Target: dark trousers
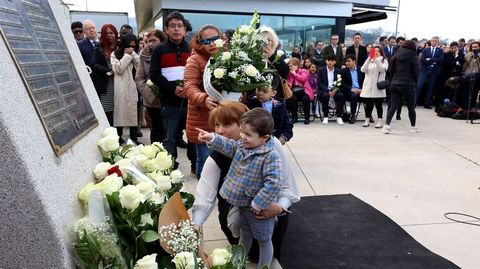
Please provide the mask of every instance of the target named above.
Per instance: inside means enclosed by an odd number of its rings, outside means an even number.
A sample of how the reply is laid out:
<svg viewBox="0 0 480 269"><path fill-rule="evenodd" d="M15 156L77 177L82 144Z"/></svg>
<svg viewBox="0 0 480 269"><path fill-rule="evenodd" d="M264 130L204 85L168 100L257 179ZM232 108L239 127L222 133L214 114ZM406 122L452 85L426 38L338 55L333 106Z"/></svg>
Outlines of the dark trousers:
<svg viewBox="0 0 480 269"><path fill-rule="evenodd" d="M365 111L366 117L367 119L372 117L373 108L375 107L377 111L377 116L379 119L383 118L383 98L364 98L365 104Z"/></svg>
<svg viewBox="0 0 480 269"><path fill-rule="evenodd" d="M434 88L436 83L437 75L432 73L421 73L418 80L416 91L416 103L418 103L418 100L425 82L428 81L428 87L426 97L424 104L426 106L430 106L432 103L432 97L434 92Z"/></svg>
<svg viewBox="0 0 480 269"><path fill-rule="evenodd" d="M272 241L274 249L274 255L279 261L281 258L280 251L281 245L285 236L287 230L289 214L288 213L285 215L277 217L278 221L275 225L272 237ZM232 234L228 227L227 217L230 209L231 205L222 198L220 197L218 200L218 208L219 214L218 216L221 228L230 244L233 245L238 244L240 238L235 238ZM258 244L256 240L253 240L252 245L250 251L248 255L252 260L258 260L259 250Z"/></svg>
<svg viewBox="0 0 480 269"><path fill-rule="evenodd" d="M287 100L287 104L292 115L292 118L296 119L297 117L298 119L298 102L302 102L303 103L303 107L305 119L309 119L310 117L310 100L308 95L303 91L296 91L298 92L294 92L292 98L288 99Z"/></svg>
<svg viewBox="0 0 480 269"><path fill-rule="evenodd" d="M162 142L164 137L163 136L163 125L161 113L161 108L147 107L146 108L150 117L152 126L151 129L150 137L151 143L156 142Z"/></svg>
<svg viewBox="0 0 480 269"><path fill-rule="evenodd" d="M343 93L339 91L337 91L333 98L334 98L336 109L336 116L340 118L343 114L343 109L345 101L345 99ZM324 116L328 118L329 108L328 104L330 96L327 92L319 92L320 100L322 104L322 109Z"/></svg>
<svg viewBox="0 0 480 269"><path fill-rule="evenodd" d="M110 112L105 112L106 116L110 126L113 126L114 118L114 112L112 111L108 111Z"/></svg>
<svg viewBox="0 0 480 269"><path fill-rule="evenodd" d="M390 125L392 119L398 107L402 105L405 99L405 101L408 109L410 122L411 126L415 126L416 122L415 101L415 87L411 86L395 85L390 86L391 94L391 104L388 110L387 114L386 125Z"/></svg>
<svg viewBox="0 0 480 269"><path fill-rule="evenodd" d="M138 142L137 130L137 126L132 126L134 127L129 127L130 139L136 143ZM125 127L116 127L117 129L117 133L120 138L122 138L123 132L123 128Z"/></svg>
<svg viewBox="0 0 480 269"><path fill-rule="evenodd" d="M351 116L352 118L356 116L356 112L359 98L361 98L356 93L352 92L350 92L349 100L350 102L350 110Z"/></svg>
<svg viewBox="0 0 480 269"><path fill-rule="evenodd" d="M176 159L178 155L177 154L177 149L176 145L178 129L180 128L180 124L183 118L186 117L186 112L184 108L172 106L163 106L161 109L164 133L163 145L168 152Z"/></svg>

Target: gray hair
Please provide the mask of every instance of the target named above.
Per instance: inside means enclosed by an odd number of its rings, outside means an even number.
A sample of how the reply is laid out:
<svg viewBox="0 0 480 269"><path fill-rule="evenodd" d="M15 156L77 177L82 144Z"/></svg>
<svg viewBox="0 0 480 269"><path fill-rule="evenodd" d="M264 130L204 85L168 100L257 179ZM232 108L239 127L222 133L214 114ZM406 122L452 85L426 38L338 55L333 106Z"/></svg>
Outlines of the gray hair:
<svg viewBox="0 0 480 269"><path fill-rule="evenodd" d="M271 35L273 39L272 41L273 49L276 49L278 47L279 41L278 37L275 31L271 27L263 26L260 28L260 32L264 37L266 33Z"/></svg>

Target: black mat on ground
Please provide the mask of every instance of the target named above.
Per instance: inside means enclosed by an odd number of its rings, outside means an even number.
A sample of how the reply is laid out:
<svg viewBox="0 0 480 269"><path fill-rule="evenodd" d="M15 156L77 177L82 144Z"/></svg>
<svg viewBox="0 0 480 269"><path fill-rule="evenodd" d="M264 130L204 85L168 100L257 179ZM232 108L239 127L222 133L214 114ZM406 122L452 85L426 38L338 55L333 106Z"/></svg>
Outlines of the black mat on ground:
<svg viewBox="0 0 480 269"><path fill-rule="evenodd" d="M301 201L293 206L289 220L288 229L282 246L280 263L284 269L337 268L352 268L359 269L363 268L402 269L451 269L459 267L425 248L388 217L361 200L350 194L338 195L303 197Z"/></svg>

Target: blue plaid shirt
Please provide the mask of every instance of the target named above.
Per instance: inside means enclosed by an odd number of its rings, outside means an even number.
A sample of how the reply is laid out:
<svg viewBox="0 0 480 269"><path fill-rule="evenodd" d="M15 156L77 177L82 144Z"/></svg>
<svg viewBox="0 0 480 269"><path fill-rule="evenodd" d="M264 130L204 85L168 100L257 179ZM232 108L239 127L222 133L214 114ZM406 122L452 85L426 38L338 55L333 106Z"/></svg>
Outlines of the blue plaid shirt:
<svg viewBox="0 0 480 269"><path fill-rule="evenodd" d="M265 209L272 202L276 201L282 185L284 184L284 178L281 166L281 161L278 153L274 148L274 140L270 138L267 143L256 148L250 149L244 147L241 141L237 141L215 134L214 139L206 144L208 147L229 157L233 157L232 163L220 191L220 195L231 204L237 206L248 206L255 205L256 209Z"/></svg>

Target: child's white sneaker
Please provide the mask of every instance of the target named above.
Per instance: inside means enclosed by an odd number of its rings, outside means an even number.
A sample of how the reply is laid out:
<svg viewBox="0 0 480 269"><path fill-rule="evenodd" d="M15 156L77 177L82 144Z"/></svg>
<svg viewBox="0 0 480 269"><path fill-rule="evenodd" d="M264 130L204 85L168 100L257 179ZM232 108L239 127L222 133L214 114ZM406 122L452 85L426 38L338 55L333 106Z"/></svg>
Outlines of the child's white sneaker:
<svg viewBox="0 0 480 269"><path fill-rule="evenodd" d="M388 125L383 126L383 130L382 128L383 133L388 134L389 134L393 131L391 131L391 127Z"/></svg>

